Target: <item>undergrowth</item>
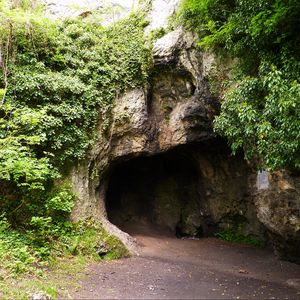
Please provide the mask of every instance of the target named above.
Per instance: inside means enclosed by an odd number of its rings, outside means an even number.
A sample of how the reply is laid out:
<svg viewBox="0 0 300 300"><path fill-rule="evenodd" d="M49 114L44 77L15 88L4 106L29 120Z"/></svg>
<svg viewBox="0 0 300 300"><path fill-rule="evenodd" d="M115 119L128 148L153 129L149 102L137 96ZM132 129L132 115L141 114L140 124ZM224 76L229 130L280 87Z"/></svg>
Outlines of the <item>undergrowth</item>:
<svg viewBox="0 0 300 300"><path fill-rule="evenodd" d="M231 242L234 242L242 244L250 245L258 247L262 247L263 245L262 241L255 237L248 235L247 236L240 233L236 230L232 229L226 229L216 233L216 237L223 240Z"/></svg>
<svg viewBox="0 0 300 300"><path fill-rule="evenodd" d="M13 293L14 297L18 296L18 298L27 297L30 292L35 292L41 290L56 297L56 293L60 290L58 282L51 283L47 282L47 278L54 272L58 272L57 268L61 269L62 273L67 275L76 275L77 269L73 274L72 267L63 264L68 261L72 261L72 264L80 265L81 272L83 270L87 261L95 261L115 259L123 257L129 256L129 252L125 247L116 237L112 236L105 231L100 224L90 220L72 225L69 232L57 233L47 231L46 236L43 236L45 225L41 229L30 232L11 229L9 224L6 219L2 217L0 221L0 259L1 263L0 272L0 297L11 299L10 295ZM13 282L17 282L22 279L27 288L27 291L18 292L19 287L17 283L15 289L7 287ZM51 242L47 241L47 234L56 239ZM31 283L26 279L30 279Z"/></svg>
<svg viewBox="0 0 300 300"><path fill-rule="evenodd" d="M58 258L67 258L84 256L93 259L111 259L129 255L120 241L106 233L101 226L90 222L73 224L68 220L76 199L71 183L64 180L71 166L83 159L95 141L97 127L97 134L109 139L110 113L114 99L126 90L147 85L149 68L151 63L149 45L144 39L144 28L146 24L141 13L134 14L105 28L99 24L99 19L92 14L88 16L62 20L52 20L45 17L43 6L37 1L19 1L1 0L0 6L0 217L0 298L6 282L24 274L38 276Z"/></svg>

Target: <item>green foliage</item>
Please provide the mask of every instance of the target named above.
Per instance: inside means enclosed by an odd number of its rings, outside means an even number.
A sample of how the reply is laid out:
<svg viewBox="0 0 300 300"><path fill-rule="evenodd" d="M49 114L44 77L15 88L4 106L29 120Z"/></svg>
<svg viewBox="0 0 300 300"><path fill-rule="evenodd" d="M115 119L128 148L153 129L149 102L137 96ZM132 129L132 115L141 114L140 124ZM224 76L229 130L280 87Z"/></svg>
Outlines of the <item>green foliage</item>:
<svg viewBox="0 0 300 300"><path fill-rule="evenodd" d="M66 249L77 243L75 254L97 253L93 244L105 239L111 257L118 257L124 254L124 248L105 233L103 229L85 226L80 229L69 222L69 215L74 205L76 196L72 191L71 186L61 181L70 165L83 158L94 141L97 127L103 128L110 125L110 111L114 99L128 89L147 85L150 52L144 40L144 31L145 21L141 15L133 15L105 29L99 25L98 16L90 15L86 18L59 20L54 21L45 17L42 6L36 1L16 1L2 0L0 4L0 191L0 214L5 213L5 218L0 220L0 256L1 264L0 268L15 274L30 270L33 262L37 265L40 260L49 260L56 255L71 254ZM100 114L104 124L97 124Z"/></svg>
<svg viewBox="0 0 300 300"><path fill-rule="evenodd" d="M222 106L223 111L220 116L216 119L215 126L216 130L227 137L232 146L234 152L242 147L248 159L255 158L258 164L262 163L270 168L275 169L285 167L292 167L300 169L300 134L299 130L300 126L300 85L296 80L288 79L292 67L294 70L297 63L289 68L289 64L280 70L273 65L262 65L259 73L257 77L246 77L238 82L238 88L232 88L227 92L226 99Z"/></svg>
<svg viewBox="0 0 300 300"><path fill-rule="evenodd" d="M33 229L22 232L12 229L6 218L2 216L0 219L0 258L1 262L0 273L0 281L9 278L18 276L23 273L40 275L39 268L46 267L59 256L67 257L71 257L75 255L80 256L89 257L95 260L106 259L116 259L130 255L127 250L120 240L110 235L102 228L101 224L89 221L76 224L69 223L64 225L58 223L51 217L32 217L30 224ZM104 247L105 253L99 253L100 247Z"/></svg>
<svg viewBox="0 0 300 300"><path fill-rule="evenodd" d="M226 241L239 243L242 244L250 245L258 247L260 247L262 246L262 242L258 239L254 237L250 236L246 236L242 234L239 233L239 232L232 229L226 229L228 230L224 230L217 233L216 236L217 237L221 239Z"/></svg>
<svg viewBox="0 0 300 300"><path fill-rule="evenodd" d="M0 54L1 58L0 85L4 105L0 106L0 132L1 138L0 151L0 178L31 188L42 188L43 182L57 177L55 170L69 161L82 158L93 141L93 135L99 112L108 112L115 97L126 89L145 85L147 81L147 73L149 61L149 51L144 47L142 18L134 15L106 29L102 28L93 18L59 21L52 21L43 17L42 13L17 7L8 9L6 0L0 7Z"/></svg>
<svg viewBox="0 0 300 300"><path fill-rule="evenodd" d="M47 201L46 205L46 208L51 209L56 211L60 211L64 212L69 213L73 210L72 209L74 206L75 195L72 193L68 191L64 191L57 193L54 197Z"/></svg>
<svg viewBox="0 0 300 300"><path fill-rule="evenodd" d="M10 60L6 61L9 72L8 83L5 101L15 108L35 110L44 114L39 128L32 128L30 133L25 130L24 134L33 134L40 136L39 155L44 151L54 165L63 165L67 160L82 158L93 141L93 129L96 125L99 110L105 112L109 109L114 98L128 88L145 85L147 81L148 51L144 46L142 21L140 17L134 16L105 29L100 26L91 18L87 19L69 20L55 23L34 15L20 20L20 16L15 13L12 17L9 13L9 23L4 25L0 36L4 42L13 40L10 45L11 50L9 54ZM8 30L13 22L13 30Z"/></svg>
<svg viewBox="0 0 300 300"><path fill-rule="evenodd" d="M46 115L44 110L38 110L25 107L20 108L7 104L0 107L0 180L4 180L8 182L14 182L19 187L26 187L30 189L43 189L43 183L50 178L57 178L58 174L51 164L48 157L37 157L37 155L34 151L34 148L42 143L45 138L44 134L38 134L41 130L41 126L42 120Z"/></svg>
<svg viewBox="0 0 300 300"><path fill-rule="evenodd" d="M148 37L151 42L156 41L156 40L161 38L162 37L166 34L166 30L162 27L161 26L160 28L153 30L150 32Z"/></svg>
<svg viewBox="0 0 300 300"><path fill-rule="evenodd" d="M229 214L225 216L222 221L225 225L225 229L223 225L221 230L215 234L216 237L226 241L239 243L244 244L252 245L258 247L265 245L262 239L256 235L251 234L247 233L248 221L246 217L240 214L235 214L233 215Z"/></svg>
<svg viewBox="0 0 300 300"><path fill-rule="evenodd" d="M0 280L4 280L3 279L10 274L5 272L2 269L11 271L11 275L16 275L20 273L26 272L30 272L33 270L32 265L36 258L34 255L34 253L29 251L28 243L28 239L21 234L11 229L10 230L10 225L5 217L1 215L0 220L0 259L1 263L0 276Z"/></svg>
<svg viewBox="0 0 300 300"><path fill-rule="evenodd" d="M274 1L264 0L239 1L227 0L185 0L178 14L178 18L187 28L196 30L200 38L199 45L220 54L225 54L237 58L235 77L227 84L228 88L225 94L220 117L216 117L215 126L216 131L227 138L231 144L234 152L240 148L244 150L247 158L255 161L259 167L274 169L288 167L300 170L300 138L299 134L300 122L300 98L299 93L300 85L299 81L300 69L300 38L298 33L300 29L300 6L297 0L278 0Z"/></svg>

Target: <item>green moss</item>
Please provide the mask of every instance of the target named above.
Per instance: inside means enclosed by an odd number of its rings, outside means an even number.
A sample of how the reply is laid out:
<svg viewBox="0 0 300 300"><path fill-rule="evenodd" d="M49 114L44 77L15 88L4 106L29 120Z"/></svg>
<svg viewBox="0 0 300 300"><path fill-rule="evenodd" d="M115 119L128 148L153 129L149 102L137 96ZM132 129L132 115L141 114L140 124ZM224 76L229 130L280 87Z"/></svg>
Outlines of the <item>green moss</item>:
<svg viewBox="0 0 300 300"><path fill-rule="evenodd" d="M104 240L108 246L109 247L109 251L104 257L104 259L108 260L117 259L130 256L130 254L129 252L122 242L117 238L115 236L107 235L107 236Z"/></svg>
<svg viewBox="0 0 300 300"><path fill-rule="evenodd" d="M128 256L129 252L120 240L114 236L109 234L100 226L94 226L91 228L79 229L79 234L74 234L70 239L70 245L68 248L68 252L73 255L79 255L88 256L96 260L109 259L116 259Z"/></svg>

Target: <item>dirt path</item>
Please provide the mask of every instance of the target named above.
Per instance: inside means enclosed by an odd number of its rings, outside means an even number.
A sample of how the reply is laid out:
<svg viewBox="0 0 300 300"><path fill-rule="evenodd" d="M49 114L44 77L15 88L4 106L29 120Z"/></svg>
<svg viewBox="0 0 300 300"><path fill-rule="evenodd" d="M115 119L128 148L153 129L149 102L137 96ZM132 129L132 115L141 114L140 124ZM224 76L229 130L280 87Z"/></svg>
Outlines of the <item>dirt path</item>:
<svg viewBox="0 0 300 300"><path fill-rule="evenodd" d="M162 233L146 227L139 227L137 232L132 228L127 229L137 240L141 247L141 256L90 265L86 277L81 283L82 288L72 293L73 299L300 299L300 266L290 263L277 260L269 251L225 242L212 238L197 240L179 240L166 233Z"/></svg>

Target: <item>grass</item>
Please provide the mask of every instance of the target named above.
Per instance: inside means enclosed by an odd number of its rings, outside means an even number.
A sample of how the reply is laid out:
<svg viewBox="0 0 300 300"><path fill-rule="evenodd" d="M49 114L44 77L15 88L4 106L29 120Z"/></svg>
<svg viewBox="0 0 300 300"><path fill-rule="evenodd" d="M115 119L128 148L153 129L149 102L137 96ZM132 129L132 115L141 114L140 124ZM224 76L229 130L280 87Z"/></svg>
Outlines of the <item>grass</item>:
<svg viewBox="0 0 300 300"><path fill-rule="evenodd" d="M101 225L85 226L79 225L73 234L64 236L49 246L50 256L43 260L38 254L39 248L35 249L27 240L25 236L15 231L8 229L3 230L0 236L0 299L27 299L30 294L38 292L42 292L47 294L54 298L62 298L66 299L70 298L69 292L80 289L79 281L85 274L84 270L88 264L96 261L116 259L130 255L128 251L120 240L106 232Z"/></svg>
<svg viewBox="0 0 300 300"><path fill-rule="evenodd" d="M58 298L56 297L67 299L71 297L69 292L80 288L79 281L85 275L84 271L87 265L93 261L92 259L81 256L74 256L55 260L46 268L35 274L30 275L26 274L20 275L16 277L11 277L4 280L0 280L0 299L27 299L30 294L38 292L43 292L49 295L53 298Z"/></svg>

